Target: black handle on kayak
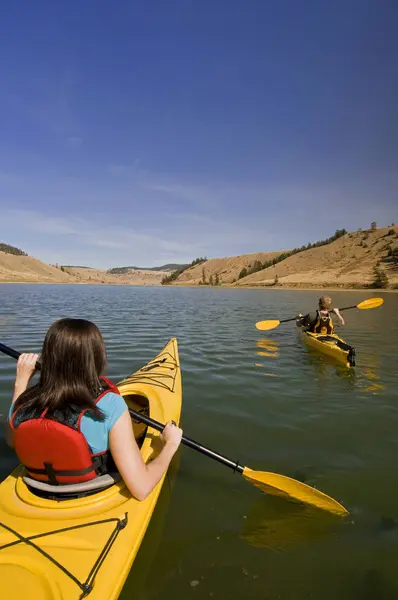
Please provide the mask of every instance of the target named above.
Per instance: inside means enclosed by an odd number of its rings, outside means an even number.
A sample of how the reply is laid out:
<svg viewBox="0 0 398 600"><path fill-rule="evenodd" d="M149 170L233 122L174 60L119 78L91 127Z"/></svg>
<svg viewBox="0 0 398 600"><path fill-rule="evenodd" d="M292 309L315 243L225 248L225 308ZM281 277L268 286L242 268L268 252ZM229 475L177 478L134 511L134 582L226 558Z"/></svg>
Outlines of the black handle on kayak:
<svg viewBox="0 0 398 600"><path fill-rule="evenodd" d="M213 459L226 466L240 473L242 473L244 469L239 463L238 461L234 461L218 453L213 450L202 445L190 438L183 436L181 442L185 445L208 457ZM165 425L147 416L133 410L134 409L129 409L130 416L139 421L149 426L158 431L163 432Z"/></svg>
<svg viewBox="0 0 398 600"><path fill-rule="evenodd" d="M203 446L197 442L187 437L183 436L182 441L183 444L199 452L240 473L244 470L238 461L233 461L226 457L217 453L209 448ZM147 425L158 431L163 432L165 425L132 409L129 409L129 413L134 419ZM0 344L0 352L1 352L13 358L18 360L21 353L1 343ZM40 363L36 362L36 368L40 370Z"/></svg>

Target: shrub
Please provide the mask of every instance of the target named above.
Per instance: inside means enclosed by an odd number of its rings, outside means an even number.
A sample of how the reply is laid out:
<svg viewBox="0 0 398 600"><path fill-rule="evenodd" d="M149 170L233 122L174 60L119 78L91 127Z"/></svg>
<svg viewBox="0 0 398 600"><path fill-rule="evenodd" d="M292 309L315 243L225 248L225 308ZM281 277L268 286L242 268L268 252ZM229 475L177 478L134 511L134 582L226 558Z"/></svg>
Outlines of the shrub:
<svg viewBox="0 0 398 600"><path fill-rule="evenodd" d="M376 288L387 288L389 283L388 277L387 276L383 269L382 269L377 266L375 266L373 270L374 274L374 279L372 283L371 287Z"/></svg>

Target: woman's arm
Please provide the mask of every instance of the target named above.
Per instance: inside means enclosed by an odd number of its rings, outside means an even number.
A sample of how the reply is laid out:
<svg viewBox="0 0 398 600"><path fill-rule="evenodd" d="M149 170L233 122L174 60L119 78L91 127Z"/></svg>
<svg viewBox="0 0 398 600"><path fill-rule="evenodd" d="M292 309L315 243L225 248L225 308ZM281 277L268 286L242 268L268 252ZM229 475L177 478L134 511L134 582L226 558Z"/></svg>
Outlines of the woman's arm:
<svg viewBox="0 0 398 600"><path fill-rule="evenodd" d="M183 430L170 423L167 424L162 434L164 445L157 457L148 464L144 462L135 438L130 416L127 409L117 421L110 431L109 438L110 450L114 461L119 472L132 495L142 501L147 497L163 476L180 444Z"/></svg>
<svg viewBox="0 0 398 600"><path fill-rule="evenodd" d="M11 404L13 405L14 403L27 388L30 380L35 370L35 366L39 356L36 354L21 354L18 360L17 365L16 378L14 386L14 391ZM13 431L7 421L5 428L5 437L7 444L11 447L13 447Z"/></svg>

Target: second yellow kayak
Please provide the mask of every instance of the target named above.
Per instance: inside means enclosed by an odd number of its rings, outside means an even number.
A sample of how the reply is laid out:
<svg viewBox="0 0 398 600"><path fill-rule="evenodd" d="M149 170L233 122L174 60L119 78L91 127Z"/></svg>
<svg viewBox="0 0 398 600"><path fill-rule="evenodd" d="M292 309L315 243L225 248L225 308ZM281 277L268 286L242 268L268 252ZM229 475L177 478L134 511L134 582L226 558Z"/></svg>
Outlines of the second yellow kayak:
<svg viewBox="0 0 398 600"><path fill-rule="evenodd" d="M308 347L328 356L334 359L339 363L347 367L351 367L355 366L355 350L350 346L341 338L335 334L326 335L313 333L306 331L299 326L298 329L302 338Z"/></svg>
<svg viewBox="0 0 398 600"><path fill-rule="evenodd" d="M58 500L44 497L30 486L23 467L17 467L0 485L0 599L63 600L117 600L150 521L165 477L158 484L145 501L141 502L132 497L122 480L112 482L104 489L81 498ZM162 351L144 367L119 383L118 387L130 408L140 411L163 423L172 420L179 424L182 401L181 373L176 339L171 339ZM136 436L140 441L142 456L146 462L153 458L161 447L158 431L133 423Z"/></svg>

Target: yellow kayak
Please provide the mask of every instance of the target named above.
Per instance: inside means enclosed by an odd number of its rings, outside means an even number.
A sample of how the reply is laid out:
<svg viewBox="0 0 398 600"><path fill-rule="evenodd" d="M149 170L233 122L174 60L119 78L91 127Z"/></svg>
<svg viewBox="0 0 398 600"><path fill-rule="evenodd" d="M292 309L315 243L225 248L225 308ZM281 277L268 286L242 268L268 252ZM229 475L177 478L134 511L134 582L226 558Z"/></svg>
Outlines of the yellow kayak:
<svg viewBox="0 0 398 600"><path fill-rule="evenodd" d="M353 348L347 344L346 344L344 340L335 334L328 334L328 335L312 333L305 330L298 326L298 328L304 341L308 347L326 355L334 359L341 364L347 367L351 367L355 366L355 352Z"/></svg>
<svg viewBox="0 0 398 600"><path fill-rule="evenodd" d="M153 512L165 477L158 484L145 501L141 502L133 498L120 478L103 481L104 488L84 497L63 500L49 499L39 490L32 488L22 466L15 469L0 485L0 597L5 599L60 600L77 600L81 598L92 600L115 600L119 595L137 553ZM182 401L181 373L176 339L171 339L162 351L144 367L119 383L117 387L131 409L140 411L163 423L172 420L179 424ZM154 457L161 446L158 432L138 423L133 423L136 437L142 443L141 452L146 462Z"/></svg>

